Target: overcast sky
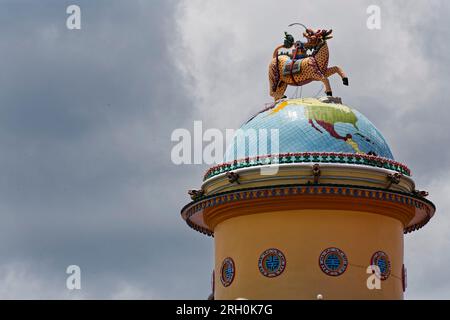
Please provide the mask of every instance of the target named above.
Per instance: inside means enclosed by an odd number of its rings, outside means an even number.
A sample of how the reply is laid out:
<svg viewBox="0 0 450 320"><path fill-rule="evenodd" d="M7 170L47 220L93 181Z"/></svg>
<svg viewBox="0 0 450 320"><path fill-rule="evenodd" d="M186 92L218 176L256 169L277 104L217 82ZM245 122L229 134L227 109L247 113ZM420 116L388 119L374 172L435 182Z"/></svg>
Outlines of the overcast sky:
<svg viewBox="0 0 450 320"><path fill-rule="evenodd" d="M351 84L345 88L337 77L330 78L334 94L369 118L385 136L396 159L410 166L419 189L428 191L437 208L435 218L421 230L405 237L405 263L408 268L407 298L450 298L450 240L449 236L450 178L449 82L450 78L450 3L446 1L322 1L239 1L203 0L172 1L142 0L36 1L0 0L0 298L206 298L209 294L213 255L212 239L195 232L186 226L179 213L182 206L188 202L187 188L199 187L206 165L174 165L171 161L171 134L176 127L192 130L194 120L202 120L204 128L236 128L271 99L268 95L267 67L274 48L283 40L283 32L289 30L297 39L300 29L286 27L290 22L301 22L315 28L333 28L335 37L330 41L330 64L344 67ZM82 291L66 290L66 267L72 264L80 265L82 273ZM81 7L81 30L67 30L66 7L75 3ZM366 8L373 3L381 7L381 30L368 30ZM315 95L321 87L318 82L304 88L303 96Z"/></svg>

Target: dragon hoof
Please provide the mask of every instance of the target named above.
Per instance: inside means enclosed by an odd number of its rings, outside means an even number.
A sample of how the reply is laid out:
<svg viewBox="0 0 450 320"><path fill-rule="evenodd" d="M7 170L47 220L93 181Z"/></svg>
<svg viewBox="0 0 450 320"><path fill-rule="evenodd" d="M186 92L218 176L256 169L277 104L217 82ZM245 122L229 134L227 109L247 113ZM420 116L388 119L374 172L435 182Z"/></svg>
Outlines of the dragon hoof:
<svg viewBox="0 0 450 320"><path fill-rule="evenodd" d="M349 85L349 82L347 77L346 77L342 79L344 85L347 86Z"/></svg>

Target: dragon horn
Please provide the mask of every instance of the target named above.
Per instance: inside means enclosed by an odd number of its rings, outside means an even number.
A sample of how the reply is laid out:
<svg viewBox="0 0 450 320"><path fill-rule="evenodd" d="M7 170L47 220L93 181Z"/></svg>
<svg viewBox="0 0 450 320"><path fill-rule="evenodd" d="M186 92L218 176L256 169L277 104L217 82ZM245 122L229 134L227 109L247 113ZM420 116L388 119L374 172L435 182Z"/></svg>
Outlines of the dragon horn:
<svg viewBox="0 0 450 320"><path fill-rule="evenodd" d="M306 31L308 29L304 24L300 23L292 23L287 26L290 27L294 25L299 25L305 28Z"/></svg>

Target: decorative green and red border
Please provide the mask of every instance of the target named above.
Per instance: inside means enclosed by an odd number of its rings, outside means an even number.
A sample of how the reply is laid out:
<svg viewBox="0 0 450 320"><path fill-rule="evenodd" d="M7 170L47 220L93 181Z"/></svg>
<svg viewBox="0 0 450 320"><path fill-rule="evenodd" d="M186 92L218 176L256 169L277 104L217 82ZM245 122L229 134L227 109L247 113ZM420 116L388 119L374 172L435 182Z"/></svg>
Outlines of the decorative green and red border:
<svg viewBox="0 0 450 320"><path fill-rule="evenodd" d="M393 170L408 176L411 175L410 169L406 166L396 161L389 159L372 155L362 154L326 152L306 152L304 153L286 153L274 155L269 155L253 157L249 157L239 160L235 160L231 162L227 162L210 168L204 175L204 181L210 178L220 174L242 168L273 164L304 163L312 162L323 163L335 163L348 164L365 165Z"/></svg>

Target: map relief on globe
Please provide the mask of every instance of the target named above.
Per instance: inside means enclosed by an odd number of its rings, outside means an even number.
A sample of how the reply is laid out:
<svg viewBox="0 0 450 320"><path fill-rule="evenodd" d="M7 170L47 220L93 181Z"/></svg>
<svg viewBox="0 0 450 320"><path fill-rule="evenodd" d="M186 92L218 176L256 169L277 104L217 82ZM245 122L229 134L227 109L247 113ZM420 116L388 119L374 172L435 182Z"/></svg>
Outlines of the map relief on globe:
<svg viewBox="0 0 450 320"><path fill-rule="evenodd" d="M275 129L279 131L279 153L283 154L303 152L337 152L372 155L393 160L393 156L386 141L376 127L361 113L342 104L325 103L313 98L283 100L262 111L245 123L240 129L246 131L252 129L257 132L261 129L268 130ZM243 154L238 154L238 141L235 139L228 149L224 160L228 162L242 158ZM258 145L258 141L251 141L258 136L248 135L248 142L245 147L245 157L254 157L258 155L251 153L257 150L248 146L253 145Z"/></svg>

